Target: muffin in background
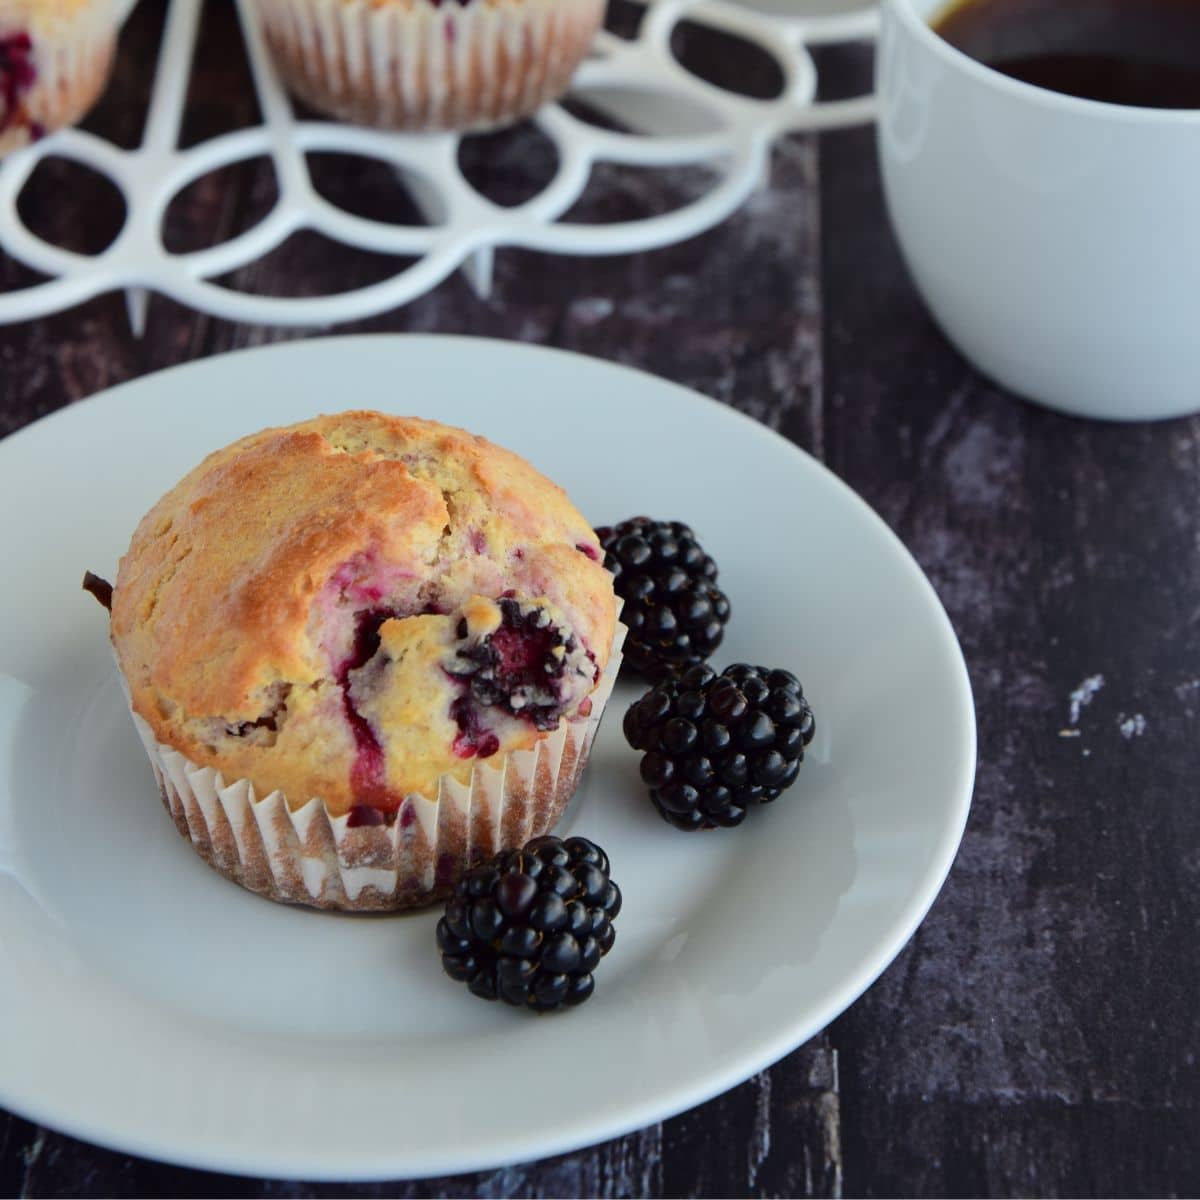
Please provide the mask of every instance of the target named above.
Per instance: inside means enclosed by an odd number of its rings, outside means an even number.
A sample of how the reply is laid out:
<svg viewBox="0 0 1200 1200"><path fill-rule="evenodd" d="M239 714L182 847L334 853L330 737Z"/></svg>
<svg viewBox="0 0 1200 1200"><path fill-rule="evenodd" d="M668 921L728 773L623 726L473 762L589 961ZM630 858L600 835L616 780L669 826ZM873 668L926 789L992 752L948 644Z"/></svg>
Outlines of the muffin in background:
<svg viewBox="0 0 1200 1200"><path fill-rule="evenodd" d="M62 127L76 123L88 112L107 85L121 21L131 5L127 0L0 0L0 155L8 153Z"/></svg>
<svg viewBox="0 0 1200 1200"><path fill-rule="evenodd" d="M112 599L110 634L137 724L175 824L205 859L229 878L274 899L338 909L389 909L421 904L446 893L469 865L549 831L570 801L618 666L616 599L593 532L560 489L515 455L471 434L429 421L356 411L253 434L208 457L144 516L122 561Z"/></svg>
<svg viewBox="0 0 1200 1200"><path fill-rule="evenodd" d="M606 0L253 0L266 39L286 87L315 109L357 124L418 131L484 129L517 121L563 93L602 23Z"/></svg>

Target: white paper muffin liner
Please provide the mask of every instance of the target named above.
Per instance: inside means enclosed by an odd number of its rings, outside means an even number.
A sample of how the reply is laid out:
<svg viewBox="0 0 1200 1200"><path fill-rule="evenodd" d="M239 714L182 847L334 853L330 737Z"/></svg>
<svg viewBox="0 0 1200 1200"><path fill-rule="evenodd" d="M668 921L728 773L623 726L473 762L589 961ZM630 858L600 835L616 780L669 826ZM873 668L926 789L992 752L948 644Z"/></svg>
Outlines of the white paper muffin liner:
<svg viewBox="0 0 1200 1200"><path fill-rule="evenodd" d="M14 111L3 114L0 132L0 154L5 154L62 127L79 121L97 100L108 82L120 25L130 5L129 0L91 0L74 11L59 14L52 6L0 3L0 39L24 33L31 38L29 60L36 74L29 88L18 93Z"/></svg>
<svg viewBox="0 0 1200 1200"><path fill-rule="evenodd" d="M271 899L321 908L354 911L391 910L425 904L448 892L467 867L549 831L559 820L576 787L619 670L625 626L618 624L610 661L592 696L589 716L563 722L534 747L500 756L502 762L479 761L465 785L450 775L440 777L436 794L409 793L388 824L351 826L348 814L333 817L318 797L293 810L280 790L259 798L249 780L226 782L218 770L196 765L179 752L157 741L148 723L134 711L133 720L151 762L161 796L178 829L209 864L229 878Z"/></svg>
<svg viewBox="0 0 1200 1200"><path fill-rule="evenodd" d="M602 22L606 0L444 0L395 0L378 5L366 0L255 0L263 31L285 85L311 106L346 120L382 127L421 130L486 128L518 120L564 92Z"/></svg>

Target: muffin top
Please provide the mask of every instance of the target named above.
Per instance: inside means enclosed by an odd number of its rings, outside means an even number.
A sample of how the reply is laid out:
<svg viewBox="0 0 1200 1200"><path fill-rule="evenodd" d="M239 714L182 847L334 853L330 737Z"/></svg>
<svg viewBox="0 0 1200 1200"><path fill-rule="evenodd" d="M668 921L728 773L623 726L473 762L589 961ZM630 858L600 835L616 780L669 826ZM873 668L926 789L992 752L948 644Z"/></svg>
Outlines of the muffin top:
<svg viewBox="0 0 1200 1200"><path fill-rule="evenodd" d="M477 761L531 746L565 719L588 713L591 694L607 663L616 625L616 601L594 532L561 490L516 455L464 431L426 420L352 411L257 433L211 455L157 503L141 522L120 565L112 605L111 638L135 708L161 742L232 780L247 777L260 797L282 789L293 809L318 796L336 816L359 804L393 811L410 792L431 793L444 772L466 781Z"/></svg>

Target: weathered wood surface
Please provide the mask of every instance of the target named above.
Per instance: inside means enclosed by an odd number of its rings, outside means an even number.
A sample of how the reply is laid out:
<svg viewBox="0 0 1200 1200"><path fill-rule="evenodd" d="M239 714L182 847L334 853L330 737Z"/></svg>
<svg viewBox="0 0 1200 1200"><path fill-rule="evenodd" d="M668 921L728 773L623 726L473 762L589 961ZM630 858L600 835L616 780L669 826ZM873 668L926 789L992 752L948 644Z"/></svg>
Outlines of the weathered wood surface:
<svg viewBox="0 0 1200 1200"><path fill-rule="evenodd" d="M409 307L354 328L469 332L561 346L639 366L745 409L822 458L882 513L927 570L954 620L971 670L980 720L980 764L974 809L957 863L928 919L892 968L830 1029L763 1074L698 1109L616 1141L545 1162L449 1179L339 1187L240 1179L183 1170L100 1149L0 1113L0 1194L47 1195L1104 1195L1193 1195L1200 1192L1200 1019L1195 998L1200 971L1200 421L1120 428L1064 419L1016 402L976 376L937 333L908 282L884 217L870 131L791 139L778 150L769 186L723 227L678 247L621 259L553 262L533 253L500 253L493 296L480 302L457 276ZM1 434L109 385L173 363L292 334L208 320L156 298L143 341L128 335L121 298L109 296L53 318L0 330ZM212 5L187 121L189 139L255 118L231 20ZM256 166L193 186L171 211L170 244L184 248L216 228L227 237L270 203L270 173ZM50 168L25 199L32 220L79 249L96 250L114 228L120 201ZM348 287L377 276L380 264L298 237L282 257L240 273L233 283L254 289ZM145 4L124 36L121 74L91 122L108 135L133 143L159 16ZM389 177L347 162L322 164L321 185L357 211L384 213L396 202ZM608 211L646 211L687 193L696 181L682 171L665 179L607 180L589 203ZM518 159L545 151L510 137L479 148L473 167L488 188L515 187ZM870 82L866 51L825 52L824 74L841 93ZM29 273L1 262L0 287L20 286ZM1071 703L1086 679L1099 680L1090 703Z"/></svg>

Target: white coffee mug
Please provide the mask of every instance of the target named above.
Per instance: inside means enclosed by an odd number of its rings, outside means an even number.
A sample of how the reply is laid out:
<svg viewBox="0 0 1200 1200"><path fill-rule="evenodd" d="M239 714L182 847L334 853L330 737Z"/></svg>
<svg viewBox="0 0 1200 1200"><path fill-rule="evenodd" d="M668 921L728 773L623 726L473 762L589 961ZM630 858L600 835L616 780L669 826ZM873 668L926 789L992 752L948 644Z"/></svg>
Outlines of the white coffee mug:
<svg viewBox="0 0 1200 1200"><path fill-rule="evenodd" d="M935 33L928 23L946 8L945 0L882 0L882 25L877 63L878 143L889 215L911 273L940 327L977 368L1021 396L1070 413L1112 420L1149 420L1200 411L1200 111L1135 108L1075 98L1014 80L969 58Z"/></svg>

